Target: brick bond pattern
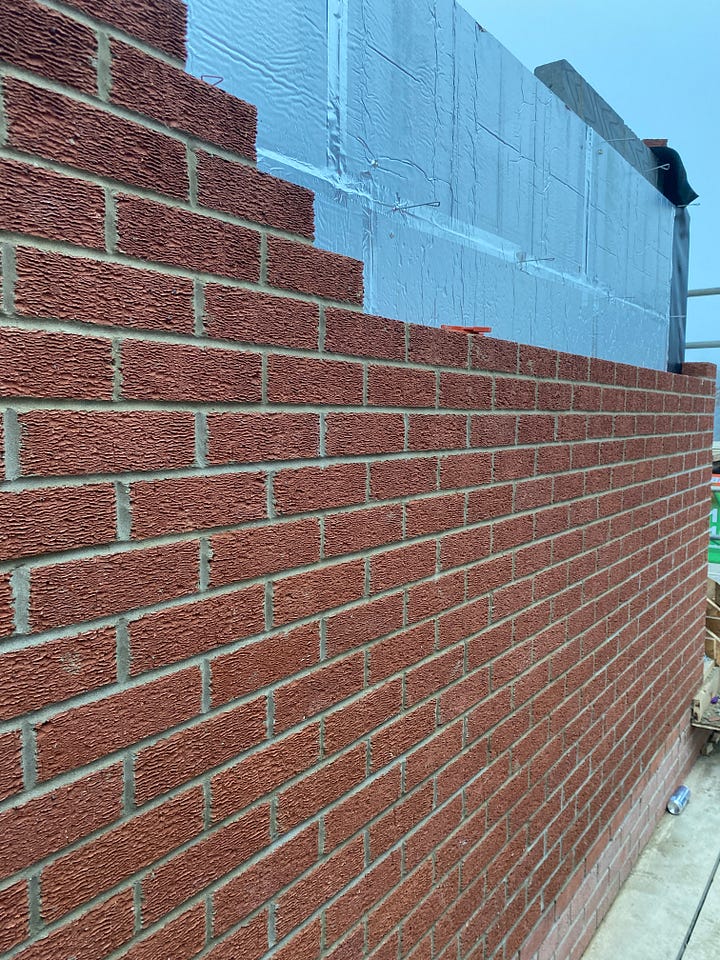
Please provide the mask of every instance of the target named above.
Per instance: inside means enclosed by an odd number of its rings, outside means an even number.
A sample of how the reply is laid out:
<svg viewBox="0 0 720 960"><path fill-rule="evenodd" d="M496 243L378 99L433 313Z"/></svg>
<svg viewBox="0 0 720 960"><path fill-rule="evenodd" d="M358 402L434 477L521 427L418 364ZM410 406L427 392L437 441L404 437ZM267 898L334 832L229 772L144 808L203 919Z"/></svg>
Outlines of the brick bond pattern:
<svg viewBox="0 0 720 960"><path fill-rule="evenodd" d="M678 376L363 316L361 263L313 248L312 195L254 168L255 110L182 73L184 13L177 0L80 0L69 6L11 0L3 6L0 207L2 265L0 560L0 955L19 960L131 958L454 960L578 955L660 812L665 794L697 748L688 731L688 702L700 673L706 535L706 470L714 401L709 369Z"/></svg>

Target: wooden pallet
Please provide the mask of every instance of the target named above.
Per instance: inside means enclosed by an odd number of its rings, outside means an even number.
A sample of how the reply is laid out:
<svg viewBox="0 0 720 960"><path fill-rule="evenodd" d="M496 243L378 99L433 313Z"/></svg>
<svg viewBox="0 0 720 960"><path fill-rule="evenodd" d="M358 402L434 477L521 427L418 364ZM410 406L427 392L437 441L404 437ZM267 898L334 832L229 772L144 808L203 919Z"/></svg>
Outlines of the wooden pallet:
<svg viewBox="0 0 720 960"><path fill-rule="evenodd" d="M696 727L720 732L720 586L712 580L708 580L706 612L705 667L702 684L692 703L692 725Z"/></svg>
<svg viewBox="0 0 720 960"><path fill-rule="evenodd" d="M706 608L706 627L705 650L706 655L713 660L716 665L720 665L720 587L713 580L708 580L708 592Z"/></svg>

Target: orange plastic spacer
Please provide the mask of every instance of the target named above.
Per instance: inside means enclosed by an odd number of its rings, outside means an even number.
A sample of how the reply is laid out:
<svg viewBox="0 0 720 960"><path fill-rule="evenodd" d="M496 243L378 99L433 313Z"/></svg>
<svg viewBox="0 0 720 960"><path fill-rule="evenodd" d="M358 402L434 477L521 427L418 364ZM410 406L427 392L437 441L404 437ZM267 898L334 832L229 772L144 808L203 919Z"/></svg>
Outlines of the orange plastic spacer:
<svg viewBox="0 0 720 960"><path fill-rule="evenodd" d="M491 332L492 328L485 326L469 326L447 325L441 325L442 330L454 332L460 332L468 334L474 334L483 335Z"/></svg>

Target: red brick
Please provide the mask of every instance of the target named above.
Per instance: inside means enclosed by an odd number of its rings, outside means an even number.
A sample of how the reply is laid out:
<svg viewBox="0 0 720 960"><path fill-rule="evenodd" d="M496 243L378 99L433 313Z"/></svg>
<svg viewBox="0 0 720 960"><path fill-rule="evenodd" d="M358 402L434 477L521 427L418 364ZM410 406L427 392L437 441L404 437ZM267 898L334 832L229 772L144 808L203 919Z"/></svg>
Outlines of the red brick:
<svg viewBox="0 0 720 960"><path fill-rule="evenodd" d="M490 483L492 476L492 455L488 453L465 453L440 458L440 489L445 490L456 490L461 488L481 486Z"/></svg>
<svg viewBox="0 0 720 960"><path fill-rule="evenodd" d="M264 911L246 924L236 930L218 945L213 947L206 955L207 960L252 960L258 960L265 955L268 948L268 913Z"/></svg>
<svg viewBox="0 0 720 960"><path fill-rule="evenodd" d="M440 698L440 717L443 724L465 713L488 695L490 688L490 674L488 669L481 668L470 674L461 681L445 691Z"/></svg>
<svg viewBox="0 0 720 960"><path fill-rule="evenodd" d="M214 658L212 662L212 698L215 705L226 702L261 689L280 680L285 679L318 662L320 651L320 638L317 624L311 624L243 646L240 650Z"/></svg>
<svg viewBox="0 0 720 960"><path fill-rule="evenodd" d="M217 822L231 816L262 797L267 795L294 777L311 769L318 761L320 753L319 740L319 724L306 726L296 732L282 738L275 737L269 743L232 766L212 776L212 820Z"/></svg>
<svg viewBox="0 0 720 960"><path fill-rule="evenodd" d="M456 899L458 894L459 879L457 870L453 872L439 883L435 884L432 892L428 898L414 910L402 924L401 933L403 948L407 949L421 939L443 912L447 910ZM412 960L422 960L422 955Z"/></svg>
<svg viewBox="0 0 720 960"><path fill-rule="evenodd" d="M36 568L31 571L30 598L30 620L34 629L40 630L90 620L176 598L195 592L198 575L198 543L182 543L87 559L70 561L52 566Z"/></svg>
<svg viewBox="0 0 720 960"><path fill-rule="evenodd" d="M572 397L572 388L570 384L556 383L545 383L541 382L537 384L537 407L539 410L562 411L566 411L571 409Z"/></svg>
<svg viewBox="0 0 720 960"><path fill-rule="evenodd" d="M390 505L326 516L324 550L327 557L340 556L387 545L402 540L403 534L402 525L402 507Z"/></svg>
<svg viewBox="0 0 720 960"><path fill-rule="evenodd" d="M197 158L198 200L200 204L247 220L311 238L314 234L314 196L312 191L276 178L247 165L235 163L200 151Z"/></svg>
<svg viewBox="0 0 720 960"><path fill-rule="evenodd" d="M369 678L373 684L398 672L432 654L435 642L435 633L434 624L430 623L409 629L399 635L395 635L373 644L369 652Z"/></svg>
<svg viewBox="0 0 720 960"><path fill-rule="evenodd" d="M4 800L13 795L20 792L23 788L23 779L21 757L22 743L20 731L11 731L0 735L0 801Z"/></svg>
<svg viewBox="0 0 720 960"><path fill-rule="evenodd" d="M471 598L504 585L512 579L512 568L513 556L509 552L507 555L493 558L476 564L468 570L468 597Z"/></svg>
<svg viewBox="0 0 720 960"><path fill-rule="evenodd" d="M474 410L491 409L492 405L492 399L493 383L491 378L474 374L442 372L440 376L440 402L443 407Z"/></svg>
<svg viewBox="0 0 720 960"><path fill-rule="evenodd" d="M493 598L493 620L498 621L506 617L510 616L527 607L529 598L528 594L531 585L528 581L518 583L511 583L506 586L495 591Z"/></svg>
<svg viewBox="0 0 720 960"><path fill-rule="evenodd" d="M131 890L125 890L109 900L59 928L43 939L39 940L16 955L21 960L57 960L61 957L72 957L76 960L103 960L132 939L134 930L133 894Z"/></svg>
<svg viewBox="0 0 720 960"><path fill-rule="evenodd" d="M115 886L144 867L148 866L200 833L203 828L203 796L200 787L178 796L153 809L138 814L45 867L41 876L43 899L42 913L45 920L49 922Z"/></svg>
<svg viewBox="0 0 720 960"><path fill-rule="evenodd" d="M363 264L359 261L307 245L276 237L268 236L268 281L270 285L328 299L362 305L363 299Z"/></svg>
<svg viewBox="0 0 720 960"><path fill-rule="evenodd" d="M3 691L3 699L0 705L0 719L6 720L95 689L115 681L116 671L115 659L116 643L115 629L104 629L67 638L61 638L0 655L0 687Z"/></svg>
<svg viewBox="0 0 720 960"><path fill-rule="evenodd" d="M260 234L246 228L154 202L143 198L121 195L117 200L117 218L118 250L139 259L169 264L188 270L250 281L258 281L260 269Z"/></svg>
<svg viewBox="0 0 720 960"><path fill-rule="evenodd" d="M406 675L406 700L407 706L412 706L434 693L456 681L462 676L464 651L462 645L448 650L443 654L420 665L408 671Z"/></svg>
<svg viewBox="0 0 720 960"><path fill-rule="evenodd" d="M222 585L288 570L315 562L320 558L320 539L318 522L312 518L298 521L262 526L216 535L211 539L212 553L210 579L213 586Z"/></svg>
<svg viewBox="0 0 720 960"><path fill-rule="evenodd" d="M454 567L466 565L490 555L490 548L491 538L489 524L451 534L440 539L440 565L443 570Z"/></svg>
<svg viewBox="0 0 720 960"><path fill-rule="evenodd" d="M458 796L455 800L436 811L421 827L408 837L404 837L403 844L405 855L406 869L412 870L420 863L426 860L435 848L463 823L462 798ZM433 786L430 782L422 791L429 790ZM437 855L440 859L442 855L442 848ZM443 778L438 778L440 784Z"/></svg>
<svg viewBox="0 0 720 960"><path fill-rule="evenodd" d="M539 448L537 452L537 474L550 473L557 473L570 468L570 458L571 444L557 444L555 445L544 445Z"/></svg>
<svg viewBox="0 0 720 960"><path fill-rule="evenodd" d="M94 94L96 89L96 73L94 63L97 51L96 37L91 29L55 11L29 0L16 0L4 10L4 28L0 43L0 58L16 67L27 70L63 84L74 86L90 94Z"/></svg>
<svg viewBox="0 0 720 960"><path fill-rule="evenodd" d="M435 728L435 704L431 702L404 713L387 727L373 735L371 745L372 769L378 770L395 760L431 734Z"/></svg>
<svg viewBox="0 0 720 960"><path fill-rule="evenodd" d="M364 604L360 607L337 614L326 621L326 641L328 654L333 655L362 646L374 639L384 636L401 627L403 622L403 593L396 593Z"/></svg>
<svg viewBox="0 0 720 960"><path fill-rule="evenodd" d="M395 852L366 871L353 886L330 905L326 910L326 946L333 944L359 921L375 903L383 898L401 880L401 866L399 850ZM363 930L357 932L359 937L358 947L362 951L363 943ZM348 960L358 956L357 952L347 954Z"/></svg>
<svg viewBox="0 0 720 960"><path fill-rule="evenodd" d="M486 823L486 810L482 808L474 813L470 812L457 824L451 820L449 826L436 838L440 841L445 841L437 852L438 872L443 873L463 859L463 882L466 884L487 868L488 861L500 850L507 837L507 826L503 821L488 831ZM450 804L446 811L451 812L454 804ZM482 756L475 758L476 763ZM459 831L454 829L460 825Z"/></svg>
<svg viewBox="0 0 720 960"><path fill-rule="evenodd" d="M206 599L150 614L140 620L133 621L129 626L130 640L131 673L135 675L209 651L262 631L265 625L264 608L264 591L261 585L244 590Z"/></svg>
<svg viewBox="0 0 720 960"><path fill-rule="evenodd" d="M332 898L356 876L363 871L363 846L362 837L357 839L323 860L321 864L305 877L297 882L277 900L276 917L276 927L279 938L283 938L306 919L318 908Z"/></svg>
<svg viewBox="0 0 720 960"><path fill-rule="evenodd" d="M393 320L380 317L336 309L326 309L325 348L328 352L356 356L365 356L380 359L405 360L405 325Z"/></svg>
<svg viewBox="0 0 720 960"><path fill-rule="evenodd" d="M427 326L409 325L409 343L408 356L411 361L436 366L467 368L468 348L468 338L466 334L452 331L447 331Z"/></svg>
<svg viewBox="0 0 720 960"><path fill-rule="evenodd" d="M451 797L475 779L486 768L488 759L487 740L483 739L462 751L443 771L442 776L437 779L437 804L443 804ZM506 690L507 698L507 709L510 709L510 692Z"/></svg>
<svg viewBox="0 0 720 960"><path fill-rule="evenodd" d="M325 719L325 750L329 754L345 748L400 712L402 701L401 679L384 684L376 689L364 692L360 698L330 714Z"/></svg>
<svg viewBox="0 0 720 960"><path fill-rule="evenodd" d="M473 337L471 344L471 369L499 371L513 374L518 371L518 343L487 337Z"/></svg>
<svg viewBox="0 0 720 960"><path fill-rule="evenodd" d="M258 402L262 399L262 383L261 358L257 355L228 350L202 348L193 346L131 340L124 342L122 349L122 393L124 398L185 402L189 401L230 403L239 401Z"/></svg>
<svg viewBox="0 0 720 960"><path fill-rule="evenodd" d="M516 441L517 416L489 413L481 416L472 416L471 421L471 445L478 448L504 446L513 445Z"/></svg>
<svg viewBox="0 0 720 960"><path fill-rule="evenodd" d="M535 473L535 448L520 448L516 449L497 451L493 454L493 477L496 482L525 478L531 476Z"/></svg>
<svg viewBox="0 0 720 960"><path fill-rule="evenodd" d="M535 479L529 479L519 482L516 487L515 500L515 510L519 512L549 505L554 500L563 498L554 497L553 490L553 481L549 478Z"/></svg>
<svg viewBox="0 0 720 960"><path fill-rule="evenodd" d="M404 458L371 463L371 493L373 498L381 500L403 498L418 494L434 492L437 488L437 460L433 458Z"/></svg>
<svg viewBox="0 0 720 960"><path fill-rule="evenodd" d="M167 923L154 933L133 945L124 955L125 960L166 960L170 957L174 960L191 960L201 952L205 943L205 903L199 903L173 920Z"/></svg>
<svg viewBox="0 0 720 960"><path fill-rule="evenodd" d="M584 356L560 352L558 354L558 378L561 380L569 380L584 381L589 379L589 358Z"/></svg>
<svg viewBox="0 0 720 960"><path fill-rule="evenodd" d="M273 477L273 489L275 508L279 514L301 513L359 504L365 502L366 482L366 472L365 465L360 463L349 463L330 466L325 468L311 467L280 471Z"/></svg>
<svg viewBox="0 0 720 960"><path fill-rule="evenodd" d="M37 729L38 776L41 781L104 757L154 734L161 733L197 715L201 707L201 684L199 670L188 669L179 673L110 695L99 701L79 706L57 715L40 724Z"/></svg>
<svg viewBox="0 0 720 960"><path fill-rule="evenodd" d="M84 323L152 330L165 330L189 334L194 331L192 282L185 278L169 276L124 265L69 257L48 251L19 249L17 253L17 275L15 298L17 312L29 316L79 321Z"/></svg>
<svg viewBox="0 0 720 960"><path fill-rule="evenodd" d="M243 919L293 881L315 863L318 857L318 824L312 824L289 841L276 843L262 859L220 888L214 895L214 934L218 936ZM245 954L232 955L231 960L241 957L245 960Z"/></svg>
<svg viewBox="0 0 720 960"><path fill-rule="evenodd" d="M333 806L324 816L325 826L325 851L331 851L378 816L382 812L390 807L400 798L401 784L401 773L399 765L391 768L385 773L368 781L362 788L343 801Z"/></svg>
<svg viewBox="0 0 720 960"><path fill-rule="evenodd" d="M405 790L410 791L429 777L452 759L462 753L463 739L463 722L459 721L439 732L427 743L412 752L405 762Z"/></svg>
<svg viewBox="0 0 720 960"><path fill-rule="evenodd" d="M557 363L558 355L556 351L543 348L519 344L519 361L518 372L530 377L555 379L557 375Z"/></svg>
<svg viewBox="0 0 720 960"><path fill-rule="evenodd" d="M265 805L203 838L191 847L160 866L156 866L142 884L142 911L144 924L149 925L230 872L240 867L250 858L270 843L270 814L269 805Z"/></svg>
<svg viewBox="0 0 720 960"><path fill-rule="evenodd" d="M369 944L372 949L382 940L409 914L412 909L432 887L433 881L433 867L432 862L426 862L421 867L405 878L393 893L369 913L368 924Z"/></svg>
<svg viewBox="0 0 720 960"><path fill-rule="evenodd" d="M0 877L5 878L40 861L98 830L108 826L122 815L122 769L117 766L91 775L28 801L22 806L5 811L0 817L4 848Z"/></svg>
<svg viewBox="0 0 720 960"><path fill-rule="evenodd" d="M181 477L137 483L131 486L132 518L132 533L134 538L139 539L171 533L190 532L214 527L231 526L266 517L265 477L261 473Z"/></svg>
<svg viewBox="0 0 720 960"><path fill-rule="evenodd" d="M368 401L370 405L389 407L436 407L436 379L433 371L397 366L371 366L369 370L368 393Z"/></svg>
<svg viewBox="0 0 720 960"><path fill-rule="evenodd" d="M274 730L280 732L322 712L361 691L364 684L364 656L359 653L333 662L276 689L274 693Z"/></svg>
<svg viewBox="0 0 720 960"><path fill-rule="evenodd" d="M8 145L15 149L121 182L180 197L188 196L185 144L102 110L13 78L5 80L5 99L8 122ZM123 144L123 150L115 149L118 142ZM41 124L35 122L38 116L44 117Z"/></svg>
<svg viewBox="0 0 720 960"><path fill-rule="evenodd" d="M43 411L25 413L18 417L21 431L20 456L23 475L51 476L168 469L192 465L194 458L194 420L192 414L179 412L137 411L114 412L98 411Z"/></svg>
<svg viewBox="0 0 720 960"><path fill-rule="evenodd" d="M0 950L5 952L18 945L29 936L29 905L28 890L26 881L20 881L12 886L0 891L0 916L4 917L0 926Z"/></svg>
<svg viewBox="0 0 720 960"><path fill-rule="evenodd" d="M366 744L360 744L347 753L336 758L311 772L301 780L279 794L277 819L279 830L286 832L340 798L362 782L365 778L366 756Z"/></svg>
<svg viewBox="0 0 720 960"><path fill-rule="evenodd" d="M717 365L709 362L690 362L683 364L682 369L683 375L694 377L701 377L715 381L717 377ZM628 385L634 385L632 382Z"/></svg>
<svg viewBox="0 0 720 960"><path fill-rule="evenodd" d="M328 960L353 960L361 955L364 945L364 933L362 929L358 929L352 934L331 950L326 956ZM351 909L352 909L353 896L351 894L348 901Z"/></svg>
<svg viewBox="0 0 720 960"><path fill-rule="evenodd" d="M487 596L480 599L468 602L453 610L444 613L438 618L439 636L439 648L443 649L475 635L487 626L489 617L489 602ZM510 563L507 570L511 570Z"/></svg>
<svg viewBox="0 0 720 960"><path fill-rule="evenodd" d="M268 399L270 403L311 404L354 406L363 405L363 370L360 365L341 361L278 355L270 355L268 367Z"/></svg>
<svg viewBox="0 0 720 960"><path fill-rule="evenodd" d="M4 637L13 633L14 631L13 600L9 574L0 574L0 637Z"/></svg>
<svg viewBox="0 0 720 960"><path fill-rule="evenodd" d="M193 727L185 729L138 752L135 761L136 796L138 804L148 801L203 774L262 742L267 733L266 722L267 705L266 698L261 697L227 712L209 717Z"/></svg>
<svg viewBox="0 0 720 960"><path fill-rule="evenodd" d="M129 0L121 5L111 0L73 0L73 6L83 11L89 16L112 25L133 38L140 39L183 62L185 56L186 6L179 0L159 0L150 4L145 0Z"/></svg>
<svg viewBox="0 0 720 960"><path fill-rule="evenodd" d="M315 960L321 954L321 921L316 920L303 929L300 933L294 936L274 954L273 960Z"/></svg>
<svg viewBox="0 0 720 960"><path fill-rule="evenodd" d="M370 574L371 592L377 593L432 576L436 573L436 546L434 541L425 541L373 556L370 561Z"/></svg>
<svg viewBox="0 0 720 960"><path fill-rule="evenodd" d="M431 450L444 450L461 449L466 447L467 427L467 420L465 416L440 414L434 415L411 414L409 418L408 449L412 451Z"/></svg>
<svg viewBox="0 0 720 960"><path fill-rule="evenodd" d="M519 444L533 444L537 445L541 443L552 442L555 437L555 416L540 414L529 414L518 417L518 431L517 436ZM557 423L561 424L568 419L560 417ZM562 439L559 435L558 439Z"/></svg>
<svg viewBox="0 0 720 960"><path fill-rule="evenodd" d="M316 349L318 345L319 312L318 305L284 297L277 297L251 290L225 287L210 284L205 289L205 332L210 337L257 344L267 344L287 346L297 349Z"/></svg>
<svg viewBox="0 0 720 960"><path fill-rule="evenodd" d="M115 538L116 519L114 490L110 484L9 492L0 492L0 561L112 542Z"/></svg>
<svg viewBox="0 0 720 960"><path fill-rule="evenodd" d="M407 519L406 536L411 537L421 536L463 526L465 503L464 496L460 494L448 494L423 499L410 501L407 507Z"/></svg>
<svg viewBox="0 0 720 960"><path fill-rule="evenodd" d="M281 460L308 459L317 457L319 452L319 418L316 414L256 413L240 414L215 414L208 417L210 444L210 462L214 464L241 463Z"/></svg>
<svg viewBox="0 0 720 960"><path fill-rule="evenodd" d="M0 229L102 249L105 245L104 232L105 202L102 188L33 166L10 160L1 160L0 165ZM54 12L33 3L32 8L56 16ZM0 58L2 44L0 38Z"/></svg>
<svg viewBox="0 0 720 960"><path fill-rule="evenodd" d="M255 146L257 111L255 107L210 84L191 76L183 70L152 57L132 46L113 40L111 44L111 63L112 85L110 92L110 99L130 110L155 119L165 126L240 154L250 159L255 159Z"/></svg>
<svg viewBox="0 0 720 960"><path fill-rule="evenodd" d="M59 333L40 331L4 329L0 346L0 392L7 397L60 398L111 400L113 388L113 361L110 341Z"/></svg>
<svg viewBox="0 0 720 960"><path fill-rule="evenodd" d="M328 456L355 456L399 452L404 451L404 420L401 414L359 414L329 413L326 418L326 448Z"/></svg>
<svg viewBox="0 0 720 960"><path fill-rule="evenodd" d="M524 515L495 522L492 527L493 535L493 550L498 553L532 541L534 524L532 515Z"/></svg>
<svg viewBox="0 0 720 960"><path fill-rule="evenodd" d="M273 610L273 621L276 626L281 626L314 614L340 606L362 597L364 590L364 561L356 560L298 574L276 581L274 585Z"/></svg>

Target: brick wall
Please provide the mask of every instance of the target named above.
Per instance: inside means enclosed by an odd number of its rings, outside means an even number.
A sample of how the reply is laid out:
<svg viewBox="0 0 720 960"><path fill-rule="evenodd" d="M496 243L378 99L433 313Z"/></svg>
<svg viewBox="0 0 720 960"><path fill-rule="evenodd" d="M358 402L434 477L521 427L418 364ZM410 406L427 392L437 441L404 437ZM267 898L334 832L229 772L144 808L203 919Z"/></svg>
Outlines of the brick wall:
<svg viewBox="0 0 720 960"><path fill-rule="evenodd" d="M577 957L698 746L688 730L688 701L700 676L713 383L705 366L679 376L363 316L361 264L312 247L312 196L254 169L255 110L182 73L184 10L175 0L78 0L70 6L11 0L3 7L0 208L2 255L0 579L0 955L15 960L190 960L361 960Z"/></svg>

